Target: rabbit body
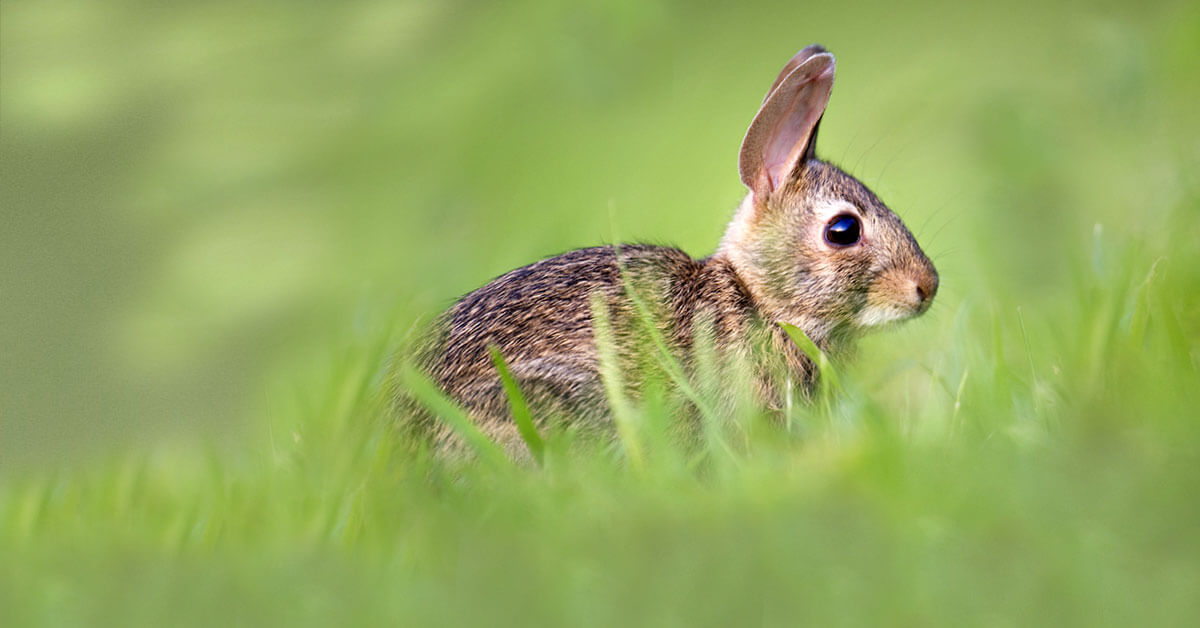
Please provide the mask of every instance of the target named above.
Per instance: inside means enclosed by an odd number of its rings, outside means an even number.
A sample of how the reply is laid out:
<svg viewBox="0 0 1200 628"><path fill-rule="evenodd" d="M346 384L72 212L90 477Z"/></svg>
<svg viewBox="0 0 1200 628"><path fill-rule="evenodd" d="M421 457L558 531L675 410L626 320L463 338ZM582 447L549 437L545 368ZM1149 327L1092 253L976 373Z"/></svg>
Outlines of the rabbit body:
<svg viewBox="0 0 1200 628"><path fill-rule="evenodd" d="M595 337L593 307L605 307L621 372L635 372L648 344L643 325L651 324L681 362L688 363L698 320L702 320L713 345L745 357L791 360L794 372L808 372L812 367L779 327L769 324L755 307L751 294L725 258L714 256L700 261L675 248L643 245L597 247L573 251L509 272L463 298L436 322L435 342L425 349L427 371L445 392L458 401L491 436L506 444L518 443L508 404L488 348L497 346L537 417L570 417L579 427L603 429L610 409L600 375L600 360ZM452 434L429 423L439 440L452 438ZM639 312L629 290L652 312ZM774 351L755 351L765 344L773 345ZM638 382L628 382L635 391Z"/></svg>
<svg viewBox="0 0 1200 628"><path fill-rule="evenodd" d="M640 245L607 246L575 250L510 272L464 297L439 318L418 360L429 376L489 433L507 444L519 442L489 346L498 347L536 416L563 416L583 424L604 425L609 414L596 339L594 308L605 307L622 372L631 372L644 339L640 326L650 325L685 367L700 332L720 355L746 360L762 374L760 391L767 406L778 406L782 399L769 374L781 372L808 389L814 382L815 368L776 323L787 322L799 327L825 351L841 351L866 329L916 316L927 310L939 285L936 270L899 218L858 180L814 156L816 130L832 87L834 58L818 46L809 46L792 58L777 78L746 135L739 160L740 176L750 191L735 214L715 254L698 260L675 248ZM444 429L434 429L440 440L452 438Z"/></svg>

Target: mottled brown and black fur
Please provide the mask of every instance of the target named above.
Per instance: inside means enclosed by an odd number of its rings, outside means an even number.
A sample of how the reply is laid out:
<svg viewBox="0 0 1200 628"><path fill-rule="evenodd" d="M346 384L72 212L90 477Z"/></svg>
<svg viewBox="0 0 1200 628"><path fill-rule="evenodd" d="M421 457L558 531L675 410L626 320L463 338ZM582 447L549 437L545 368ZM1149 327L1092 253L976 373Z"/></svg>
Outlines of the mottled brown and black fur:
<svg viewBox="0 0 1200 628"><path fill-rule="evenodd" d="M579 249L509 272L463 298L433 324L432 342L421 348L422 362L435 382L449 395L459 401L487 432L509 445L518 437L508 415L508 403L489 353L490 344L499 348L538 418L566 417L588 428L604 429L609 409L599 372L600 364L594 335L593 298L607 311L623 372L635 372L648 344L643 327L651 324L686 368L696 332L710 334L713 345L749 360L755 356L792 361L793 372L809 373L812 366L781 329L762 318L743 282L725 259L716 256L698 260L675 248L641 245ZM450 433L431 422L419 427L440 439L450 438ZM632 290L650 312L639 312L628 294ZM758 350L765 344L774 345L769 351Z"/></svg>
<svg viewBox="0 0 1200 628"><path fill-rule="evenodd" d="M675 248L640 245L608 246L576 250L510 272L462 298L436 321L417 354L418 365L486 431L514 450L520 443L489 347L498 347L538 419L553 417L604 430L610 411L602 380L594 316L596 306L605 309L622 371L633 374L632 388L636 394L638 365L645 362L646 329L651 328L686 372L692 368L691 352L701 337L720 357L753 367L763 404L773 408L781 405L780 376L810 389L816 375L812 363L788 338L777 322L796 324L825 351L838 352L865 329L918 315L927 309L937 289L937 272L898 217L859 181L814 155L816 130L833 82L833 57L813 45L797 54L776 80L744 140L738 168L750 192L737 211L716 253L699 261ZM828 237L829 224L849 216L861 227L861 237L851 245L835 245ZM453 441L452 434L418 411L409 411L407 426L439 441Z"/></svg>

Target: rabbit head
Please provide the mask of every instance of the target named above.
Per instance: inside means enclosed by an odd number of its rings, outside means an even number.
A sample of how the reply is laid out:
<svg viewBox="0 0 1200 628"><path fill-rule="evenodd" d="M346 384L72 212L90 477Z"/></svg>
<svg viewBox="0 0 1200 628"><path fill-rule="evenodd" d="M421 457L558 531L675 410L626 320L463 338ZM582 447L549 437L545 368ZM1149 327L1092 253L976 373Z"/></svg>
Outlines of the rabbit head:
<svg viewBox="0 0 1200 628"><path fill-rule="evenodd" d="M750 191L727 229L716 256L727 258L766 318L797 325L826 350L866 329L919 315L928 309L938 289L938 272L898 216L860 182L836 167L817 159L814 152L817 129L831 93L835 66L834 57L819 46L809 46L792 58L779 74L747 132L741 148L739 163L741 179Z"/></svg>

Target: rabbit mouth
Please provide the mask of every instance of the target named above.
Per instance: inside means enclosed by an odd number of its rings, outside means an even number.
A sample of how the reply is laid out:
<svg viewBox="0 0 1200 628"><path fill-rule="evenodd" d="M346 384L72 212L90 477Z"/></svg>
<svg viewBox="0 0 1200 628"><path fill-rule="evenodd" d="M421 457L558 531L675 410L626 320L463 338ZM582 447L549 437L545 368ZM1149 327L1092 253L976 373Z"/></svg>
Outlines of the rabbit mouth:
<svg viewBox="0 0 1200 628"><path fill-rule="evenodd" d="M877 327L901 321L916 316L920 311L889 305L869 305L860 311L856 319L857 326L861 328Z"/></svg>

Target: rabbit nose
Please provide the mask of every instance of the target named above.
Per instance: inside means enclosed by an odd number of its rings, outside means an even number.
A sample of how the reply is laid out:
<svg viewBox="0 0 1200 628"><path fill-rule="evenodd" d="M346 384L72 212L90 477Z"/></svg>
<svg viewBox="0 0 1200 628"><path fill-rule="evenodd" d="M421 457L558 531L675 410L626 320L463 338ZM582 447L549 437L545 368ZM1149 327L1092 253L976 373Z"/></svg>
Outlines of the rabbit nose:
<svg viewBox="0 0 1200 628"><path fill-rule="evenodd" d="M939 282L937 274L931 273L922 273L916 282L915 289L919 308L924 309L928 307L937 291Z"/></svg>

